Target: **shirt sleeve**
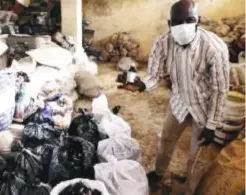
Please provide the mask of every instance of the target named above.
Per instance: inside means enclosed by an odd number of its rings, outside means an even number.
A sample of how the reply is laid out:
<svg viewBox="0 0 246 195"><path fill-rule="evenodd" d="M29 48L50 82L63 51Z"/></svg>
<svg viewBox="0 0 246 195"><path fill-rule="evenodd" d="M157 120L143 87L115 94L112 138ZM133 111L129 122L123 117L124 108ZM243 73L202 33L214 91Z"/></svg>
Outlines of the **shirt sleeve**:
<svg viewBox="0 0 246 195"><path fill-rule="evenodd" d="M160 78L164 76L166 71L165 68L166 55L167 43L167 36L162 36L157 38L152 48L150 58L149 56L148 65L147 75L143 80L144 84L145 82L146 91L151 91L155 89L159 86L159 82Z"/></svg>
<svg viewBox="0 0 246 195"><path fill-rule="evenodd" d="M211 96L208 113L208 118L206 126L208 129L215 130L222 125L222 120L223 110L225 103L228 91L229 91L229 78L230 72L229 53L227 47L224 51L220 51L214 52L214 54L208 62L211 67L210 68L210 74L211 92Z"/></svg>

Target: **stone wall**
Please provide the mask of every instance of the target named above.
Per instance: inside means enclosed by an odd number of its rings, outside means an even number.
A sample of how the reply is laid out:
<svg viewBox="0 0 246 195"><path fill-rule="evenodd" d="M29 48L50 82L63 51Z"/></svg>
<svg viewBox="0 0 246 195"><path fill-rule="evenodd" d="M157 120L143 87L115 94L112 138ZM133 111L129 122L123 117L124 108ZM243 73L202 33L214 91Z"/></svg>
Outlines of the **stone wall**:
<svg viewBox="0 0 246 195"><path fill-rule="evenodd" d="M139 40L143 49L144 53L148 54L152 45L153 41L157 35L168 31L167 21L169 16L169 10L173 0L83 0L84 5L83 9L86 17L91 23L91 28L96 29L95 39L99 40L111 35L116 32L123 31L130 32L135 38ZM230 17L244 14L244 7L245 0L197 0L200 12L202 16L206 16L210 19L220 19L224 17Z"/></svg>

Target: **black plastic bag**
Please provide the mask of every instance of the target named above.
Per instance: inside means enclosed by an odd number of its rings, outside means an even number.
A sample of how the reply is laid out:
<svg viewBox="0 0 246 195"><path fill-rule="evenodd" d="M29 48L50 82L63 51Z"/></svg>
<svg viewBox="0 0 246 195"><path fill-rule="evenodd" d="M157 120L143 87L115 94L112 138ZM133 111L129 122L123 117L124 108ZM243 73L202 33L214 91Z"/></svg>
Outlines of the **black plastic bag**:
<svg viewBox="0 0 246 195"><path fill-rule="evenodd" d="M39 124L37 123L31 122L33 123L28 123L24 128L22 140L25 147L35 147L44 144L58 144L59 142L59 137L61 133L62 132L58 131L51 126L50 124L46 123Z"/></svg>
<svg viewBox="0 0 246 195"><path fill-rule="evenodd" d="M95 146L94 148L93 144L87 141L82 138L76 137L65 137L61 146L55 148L53 152L52 159L50 164L49 175L49 183L53 186L61 182L62 181L71 179L76 178L83 178L94 179L94 171L93 167L97 160Z"/></svg>
<svg viewBox="0 0 246 195"><path fill-rule="evenodd" d="M15 174L11 172L5 171L2 175L1 173L0 182L0 195L19 195L19 192L23 185L25 185L25 182L21 179L16 176L15 175Z"/></svg>
<svg viewBox="0 0 246 195"><path fill-rule="evenodd" d="M51 187L49 185L40 183L41 182L36 181L31 184L26 184L22 186L18 195L50 195Z"/></svg>
<svg viewBox="0 0 246 195"><path fill-rule="evenodd" d="M89 188L85 186L82 182L78 182L78 183L73 184L75 185L70 185L68 186L58 194L61 195L66 195L70 194L81 195L102 195L102 193L95 189L95 190Z"/></svg>
<svg viewBox="0 0 246 195"><path fill-rule="evenodd" d="M6 159L3 159L0 155L0 175L2 175L2 173L6 170L7 166L7 164L5 160Z"/></svg>
<svg viewBox="0 0 246 195"><path fill-rule="evenodd" d="M32 182L34 181L37 176L38 178L40 174L43 170L42 169L42 160L41 156L35 153L30 149L25 149L21 144L21 143L16 143L16 145L12 147L12 151L15 152L19 150L22 150L15 156L14 166L13 168L16 175L18 177L22 179L26 182Z"/></svg>
<svg viewBox="0 0 246 195"><path fill-rule="evenodd" d="M83 111L81 111L82 113L83 114L73 119L70 126L68 130L68 134L72 136L78 136L90 142L97 148L98 142L101 140L99 130L98 132L98 127L97 123L93 117L92 115L88 114Z"/></svg>
<svg viewBox="0 0 246 195"><path fill-rule="evenodd" d="M26 125L29 123L34 123L41 124L46 123L52 126L54 126L54 122L52 118L52 111L50 107L47 107L44 109L39 108L37 111L26 118L24 119L23 124ZM48 111L48 115L47 113Z"/></svg>
<svg viewBox="0 0 246 195"><path fill-rule="evenodd" d="M50 163L52 158L53 150L55 146L50 144L47 144L39 146L35 148L34 147L34 152L39 155L41 156L41 160L43 168L43 170L40 176L40 180L45 183L48 182L48 175Z"/></svg>

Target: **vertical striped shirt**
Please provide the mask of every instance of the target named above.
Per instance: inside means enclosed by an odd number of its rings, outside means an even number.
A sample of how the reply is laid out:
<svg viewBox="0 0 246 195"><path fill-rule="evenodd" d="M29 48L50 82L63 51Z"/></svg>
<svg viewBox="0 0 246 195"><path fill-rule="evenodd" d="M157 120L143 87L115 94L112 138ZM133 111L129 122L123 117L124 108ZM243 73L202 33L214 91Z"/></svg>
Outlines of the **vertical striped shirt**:
<svg viewBox="0 0 246 195"><path fill-rule="evenodd" d="M221 126L222 114L227 93L229 89L229 71L230 67L229 60L229 54L227 46L218 36L213 33L200 28L199 27L196 36L192 42L184 48L176 43L170 33L164 36L160 36L155 42L150 55L148 66L148 74L144 80L146 86L146 90L150 91L157 88L159 82L165 75L169 74L172 82L172 95L170 101L171 108L174 115L180 123L183 122L187 115L191 114L193 118L200 126L215 130L216 128Z"/></svg>

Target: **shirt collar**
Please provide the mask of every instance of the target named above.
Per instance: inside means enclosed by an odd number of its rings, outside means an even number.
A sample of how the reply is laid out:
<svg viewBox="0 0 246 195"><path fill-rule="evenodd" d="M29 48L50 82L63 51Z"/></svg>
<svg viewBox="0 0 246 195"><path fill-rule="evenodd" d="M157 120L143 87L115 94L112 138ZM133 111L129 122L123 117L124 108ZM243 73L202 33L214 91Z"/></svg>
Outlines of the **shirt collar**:
<svg viewBox="0 0 246 195"><path fill-rule="evenodd" d="M200 31L198 27L195 38L193 40L188 47L189 47L193 50L195 50L199 43L200 37Z"/></svg>

